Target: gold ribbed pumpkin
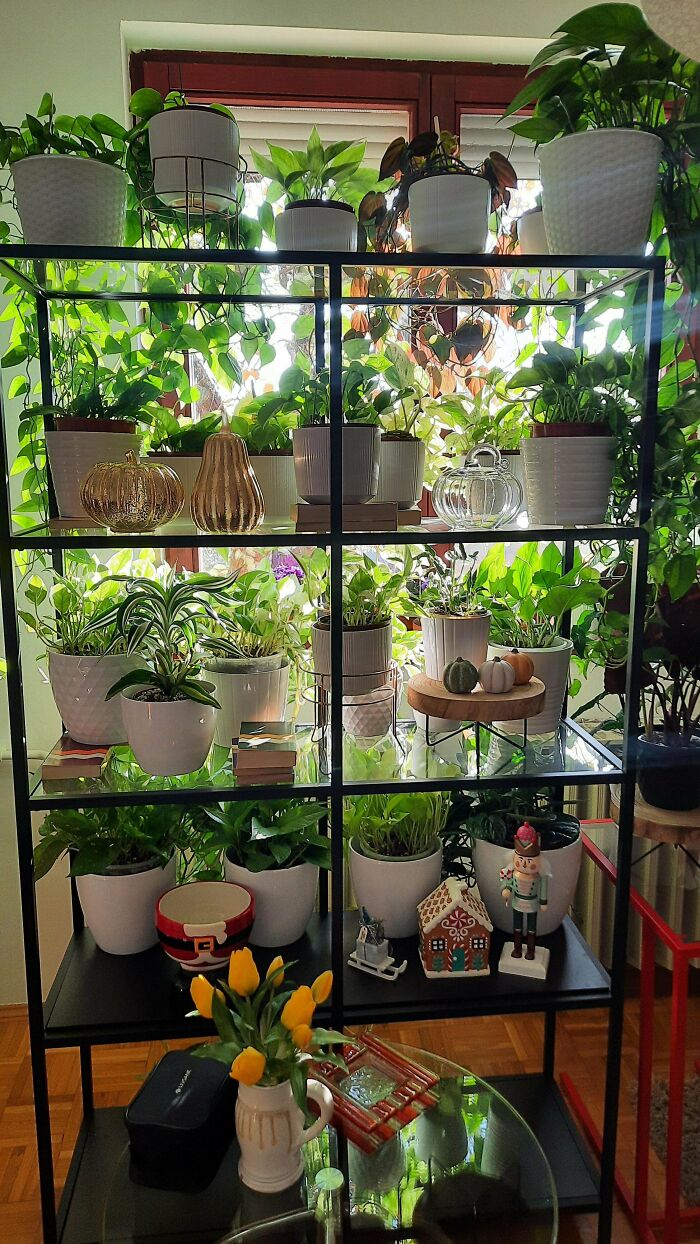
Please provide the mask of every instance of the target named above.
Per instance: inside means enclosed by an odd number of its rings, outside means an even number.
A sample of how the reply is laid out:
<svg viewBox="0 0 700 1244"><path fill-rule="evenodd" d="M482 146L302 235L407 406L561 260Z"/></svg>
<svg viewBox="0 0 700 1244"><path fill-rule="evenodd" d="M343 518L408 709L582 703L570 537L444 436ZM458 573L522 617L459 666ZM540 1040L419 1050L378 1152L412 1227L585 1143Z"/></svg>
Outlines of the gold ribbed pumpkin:
<svg viewBox="0 0 700 1244"><path fill-rule="evenodd" d="M231 431L224 416L222 430L208 437L204 444L202 463L192 493L190 509L193 521L198 529L210 533L245 533L254 531L264 520L264 506L262 493L249 459L247 448L242 438Z"/></svg>
<svg viewBox="0 0 700 1244"><path fill-rule="evenodd" d="M92 467L81 484L81 502L86 512L95 522L116 532L133 533L151 531L176 517L182 509L184 502L184 489L177 474L167 465L140 462L132 451L127 451L124 462L102 462Z"/></svg>

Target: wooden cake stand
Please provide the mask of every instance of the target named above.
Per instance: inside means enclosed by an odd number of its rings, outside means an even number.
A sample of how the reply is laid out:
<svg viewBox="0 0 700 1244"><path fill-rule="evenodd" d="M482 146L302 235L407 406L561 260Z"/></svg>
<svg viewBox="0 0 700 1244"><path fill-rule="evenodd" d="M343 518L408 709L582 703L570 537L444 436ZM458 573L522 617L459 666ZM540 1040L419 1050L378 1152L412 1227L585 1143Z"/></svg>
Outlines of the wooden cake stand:
<svg viewBox="0 0 700 1244"><path fill-rule="evenodd" d="M464 695L453 694L446 689L442 683L429 678L423 673L410 678L407 693L408 704L417 712L426 716L426 742L430 747L429 718L433 717L460 722L464 721L491 726L495 722L523 720L523 746L527 741L527 719L537 715L543 709L545 694L545 684L534 676L528 684L513 687L509 692L499 694L489 693L480 689ZM441 741L450 736L441 735Z"/></svg>

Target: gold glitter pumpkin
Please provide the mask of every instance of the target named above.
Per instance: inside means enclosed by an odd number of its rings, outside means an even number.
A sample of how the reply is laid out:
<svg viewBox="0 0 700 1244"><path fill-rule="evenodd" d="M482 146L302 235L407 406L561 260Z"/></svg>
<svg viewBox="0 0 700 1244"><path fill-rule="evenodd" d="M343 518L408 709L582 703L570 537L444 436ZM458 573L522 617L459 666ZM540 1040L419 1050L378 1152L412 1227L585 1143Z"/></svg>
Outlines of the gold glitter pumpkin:
<svg viewBox="0 0 700 1244"><path fill-rule="evenodd" d="M132 533L151 531L178 516L184 504L184 492L182 484L175 472L167 465L139 462L133 452L127 451L124 462L98 462L87 474L81 485L81 502L88 515L100 525L117 532Z"/></svg>
<svg viewBox="0 0 700 1244"><path fill-rule="evenodd" d="M262 493L250 462L246 445L241 437L231 432L224 416L222 431L208 436L204 445L201 466L192 493L190 509L193 521L198 529L210 533L245 533L254 531L264 520L264 506Z"/></svg>

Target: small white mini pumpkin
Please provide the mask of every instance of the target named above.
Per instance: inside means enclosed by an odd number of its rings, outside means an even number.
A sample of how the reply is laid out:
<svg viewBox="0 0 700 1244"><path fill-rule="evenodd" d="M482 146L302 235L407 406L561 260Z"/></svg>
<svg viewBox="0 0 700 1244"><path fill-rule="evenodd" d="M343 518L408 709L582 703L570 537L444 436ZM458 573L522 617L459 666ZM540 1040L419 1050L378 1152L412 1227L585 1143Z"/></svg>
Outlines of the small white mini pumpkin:
<svg viewBox="0 0 700 1244"><path fill-rule="evenodd" d="M479 668L479 680L484 691L491 694L504 694L511 690L515 681L515 671L512 666L499 657L495 657L491 660L487 660Z"/></svg>

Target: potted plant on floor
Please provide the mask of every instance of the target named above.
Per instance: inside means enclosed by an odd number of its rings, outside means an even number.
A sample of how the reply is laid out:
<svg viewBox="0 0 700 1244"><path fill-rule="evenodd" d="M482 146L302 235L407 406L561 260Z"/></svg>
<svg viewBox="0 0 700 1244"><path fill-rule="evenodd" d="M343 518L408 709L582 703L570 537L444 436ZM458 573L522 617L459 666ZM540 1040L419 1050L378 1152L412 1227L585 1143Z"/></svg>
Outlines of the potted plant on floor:
<svg viewBox="0 0 700 1244"><path fill-rule="evenodd" d="M315 906L320 868L330 869L330 839L319 831L319 823L327 812L326 805L317 802L281 799L269 801L248 801L223 805L202 811L213 830L210 843L224 852L224 879L246 886L255 897L255 918L250 938L251 944L266 947L289 945L303 936Z"/></svg>
<svg viewBox="0 0 700 1244"><path fill-rule="evenodd" d="M130 99L129 110L139 120L127 134L127 167L140 199L151 205L153 196L171 208L218 212L230 210L235 200L239 173L239 131L232 112L223 104L190 104L182 91L174 90L163 96L153 88L145 87L135 92Z"/></svg>
<svg viewBox="0 0 700 1244"><path fill-rule="evenodd" d="M107 953L120 955L137 954L156 944L155 903L176 882L176 852L188 843L187 815L182 808L167 805L153 806L136 805L131 807L114 807L54 810L46 816L39 829L39 840L34 851L34 879L42 878L64 854L70 853L70 875L74 877L86 924L99 948Z"/></svg>
<svg viewBox="0 0 700 1244"><path fill-rule="evenodd" d="M417 906L439 883L442 865L442 837L450 806L450 797L443 792L387 795L366 795L349 797L344 801L343 830L348 846L351 882L357 903L366 909L372 918L382 920L387 938L410 936L418 932Z"/></svg>
<svg viewBox="0 0 700 1244"><path fill-rule="evenodd" d="M197 420L190 418L178 418L167 408L159 406L154 416L148 459L172 468L183 485L184 493L183 513L189 515L192 492L202 463L202 453L207 437L221 430L221 412L213 412Z"/></svg>
<svg viewBox="0 0 700 1244"><path fill-rule="evenodd" d="M230 429L245 441L251 464L263 496L266 523L289 523L292 511L297 501L297 489L291 438L292 430L298 426L298 413L294 405L292 392L288 391L283 375L279 391L245 399L239 404L230 420Z"/></svg>
<svg viewBox="0 0 700 1244"><path fill-rule="evenodd" d="M330 435L329 412L330 402L329 377L327 369L311 376L300 364L287 369L280 379L279 393L284 400L280 409L287 413L296 412L297 423L292 432L295 476L298 496L308 503L330 504ZM345 371L343 381L343 412L345 421L342 432L343 466L343 502L362 504L376 497L378 487L380 442L379 415L372 399L378 397L376 371L373 367L354 360Z"/></svg>
<svg viewBox="0 0 700 1244"><path fill-rule="evenodd" d="M127 176L124 170L126 129L105 114L72 117L57 113L52 94L46 93L42 98L36 115L27 115L18 127L0 124L0 167L9 166L24 240L28 245L69 245L113 247L123 245L126 211Z"/></svg>

